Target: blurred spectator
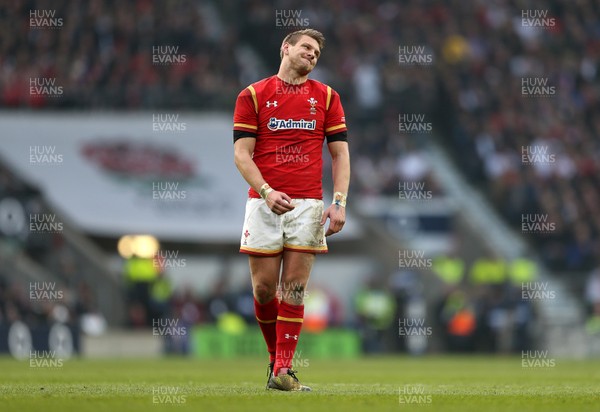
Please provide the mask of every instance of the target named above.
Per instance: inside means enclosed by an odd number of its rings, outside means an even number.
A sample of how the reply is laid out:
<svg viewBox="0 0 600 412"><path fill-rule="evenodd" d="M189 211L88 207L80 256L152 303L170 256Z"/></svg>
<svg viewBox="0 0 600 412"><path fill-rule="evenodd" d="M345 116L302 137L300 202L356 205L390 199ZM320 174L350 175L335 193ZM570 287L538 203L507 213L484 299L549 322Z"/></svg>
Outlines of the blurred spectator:
<svg viewBox="0 0 600 412"><path fill-rule="evenodd" d="M394 321L394 316L396 313L396 303L393 295L382 286L377 278L372 278L356 295L354 301L356 314L358 318L358 326L363 342L363 350L367 353L377 353L388 350L383 344L385 333L391 326L395 326Z"/></svg>
<svg viewBox="0 0 600 412"><path fill-rule="evenodd" d="M600 305L600 267L596 267L590 274L586 283L585 290L585 300L589 310L588 311L589 313L593 313L595 307Z"/></svg>
<svg viewBox="0 0 600 412"><path fill-rule="evenodd" d="M153 258L145 258L134 255L126 260L124 267L124 274L129 306L129 321L131 326L138 327L152 326L151 299L151 293L154 282L158 279L160 269L155 265Z"/></svg>
<svg viewBox="0 0 600 412"><path fill-rule="evenodd" d="M450 291L438 307L438 317L442 327L446 350L453 352L470 352L475 350L475 333L477 325L476 314L474 307L465 293L461 290Z"/></svg>
<svg viewBox="0 0 600 412"><path fill-rule="evenodd" d="M341 307L339 300L334 293L330 292L326 289L317 285L313 284L309 290L305 291L305 312L303 326L304 330L308 332L318 333L323 331L332 326L338 326L342 324L343 316L342 318Z"/></svg>

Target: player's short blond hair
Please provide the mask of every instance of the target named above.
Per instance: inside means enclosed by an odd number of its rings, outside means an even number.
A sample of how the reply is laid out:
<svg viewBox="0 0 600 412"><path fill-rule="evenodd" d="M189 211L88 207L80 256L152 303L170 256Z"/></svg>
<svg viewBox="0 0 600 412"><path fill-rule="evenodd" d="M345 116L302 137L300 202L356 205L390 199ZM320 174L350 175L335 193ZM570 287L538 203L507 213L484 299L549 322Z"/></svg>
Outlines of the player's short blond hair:
<svg viewBox="0 0 600 412"><path fill-rule="evenodd" d="M310 37L317 41L317 42L321 51L324 47L325 43L325 38L323 34L317 30L308 28L300 30L290 33L283 39L282 44L280 48L280 58L283 59L283 44L288 43L294 46L300 38L305 35Z"/></svg>

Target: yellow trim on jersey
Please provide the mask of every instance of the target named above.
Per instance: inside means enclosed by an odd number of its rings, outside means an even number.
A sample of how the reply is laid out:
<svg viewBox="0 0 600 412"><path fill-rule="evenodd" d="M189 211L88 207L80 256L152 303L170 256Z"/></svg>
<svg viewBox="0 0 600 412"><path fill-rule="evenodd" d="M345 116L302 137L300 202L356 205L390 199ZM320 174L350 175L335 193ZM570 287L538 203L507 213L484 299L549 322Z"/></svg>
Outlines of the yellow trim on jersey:
<svg viewBox="0 0 600 412"><path fill-rule="evenodd" d="M243 123L234 123L234 127L242 127L251 129L256 130L257 130L257 126L252 125Z"/></svg>
<svg viewBox="0 0 600 412"><path fill-rule="evenodd" d="M258 106L256 92L252 85L251 85L247 87L248 89L251 93L255 108L255 112L258 113Z"/></svg>
<svg viewBox="0 0 600 412"><path fill-rule="evenodd" d="M330 105L331 95L331 87L329 86L327 86L327 93L326 106L326 110L328 110Z"/></svg>
<svg viewBox="0 0 600 412"><path fill-rule="evenodd" d="M257 317L256 316L257 321L261 323L266 324L274 323L276 322L276 318L275 320L262 320Z"/></svg>
<svg viewBox="0 0 600 412"><path fill-rule="evenodd" d="M346 128L346 125L344 124L339 124L341 125L333 126L325 130L325 134L326 133L342 128Z"/></svg>
<svg viewBox="0 0 600 412"><path fill-rule="evenodd" d="M279 316L277 316L277 320L287 321L290 322L303 323L303 318L290 318Z"/></svg>

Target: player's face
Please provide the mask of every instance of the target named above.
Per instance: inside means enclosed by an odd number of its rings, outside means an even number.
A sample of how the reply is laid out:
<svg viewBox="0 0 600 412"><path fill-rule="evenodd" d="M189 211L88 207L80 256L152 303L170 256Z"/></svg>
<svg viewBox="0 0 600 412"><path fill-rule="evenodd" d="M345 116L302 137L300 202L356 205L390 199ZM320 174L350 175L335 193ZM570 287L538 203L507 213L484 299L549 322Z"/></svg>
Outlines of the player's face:
<svg viewBox="0 0 600 412"><path fill-rule="evenodd" d="M311 72L314 68L320 55L320 49L317 41L311 37L304 35L297 41L295 45L287 44L288 56L292 69L296 70L300 75L305 75Z"/></svg>

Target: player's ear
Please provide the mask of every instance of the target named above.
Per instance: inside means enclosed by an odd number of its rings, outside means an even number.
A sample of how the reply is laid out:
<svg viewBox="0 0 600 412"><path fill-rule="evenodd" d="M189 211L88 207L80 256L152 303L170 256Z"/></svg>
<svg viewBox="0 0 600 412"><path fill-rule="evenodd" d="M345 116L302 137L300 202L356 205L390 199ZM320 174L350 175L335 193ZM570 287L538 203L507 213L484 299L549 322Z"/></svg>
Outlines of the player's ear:
<svg viewBox="0 0 600 412"><path fill-rule="evenodd" d="M286 55L288 54L288 50L290 45L288 42L284 42L281 47L281 56Z"/></svg>

